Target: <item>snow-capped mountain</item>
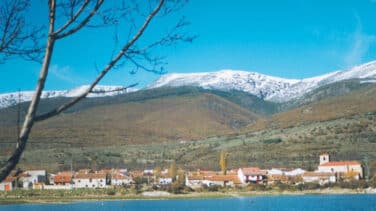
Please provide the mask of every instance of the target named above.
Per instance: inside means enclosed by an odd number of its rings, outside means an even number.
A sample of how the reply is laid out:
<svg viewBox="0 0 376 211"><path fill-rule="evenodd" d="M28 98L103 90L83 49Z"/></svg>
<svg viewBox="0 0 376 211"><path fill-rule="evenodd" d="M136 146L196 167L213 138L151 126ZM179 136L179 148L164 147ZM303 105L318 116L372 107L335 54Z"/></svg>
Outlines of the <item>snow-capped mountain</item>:
<svg viewBox="0 0 376 211"><path fill-rule="evenodd" d="M0 94L0 108L4 108L9 106L16 105L19 101L24 102L31 101L34 91L23 91L19 92L14 92L10 93ZM124 87L118 86L112 86L98 85L92 90L94 91L87 96L90 97L99 97L112 96L126 93L131 92L137 90L132 88L126 89L121 89ZM89 88L89 85L83 85L70 90L46 91L42 91L42 98L68 97L74 97L78 96L84 92Z"/></svg>
<svg viewBox="0 0 376 211"><path fill-rule="evenodd" d="M247 92L267 100L278 102L283 102L300 97L312 90L324 85L344 80L353 79L361 79L370 82L376 82L376 60L353 68L348 70L331 72L327 74L315 77L303 79L286 79L260 74L261 73L233 70L223 70L216 72L208 72L196 73L178 74L176 73L164 75L147 87L150 88L154 88L166 86L174 87L181 86L197 86L207 89L230 90L238 90Z"/></svg>
<svg viewBox="0 0 376 211"><path fill-rule="evenodd" d="M211 72L189 73L183 74L175 73L163 75L157 80L148 86L148 89L166 86L174 87L183 86L198 86L206 89L229 90L238 90L250 93L263 99L278 102L283 102L300 97L309 92L321 86L344 80L353 79L360 79L364 82L371 83L376 83L376 60L365 64L354 67L348 70L338 71L315 77L303 79L287 79L265 75L260 73L234 70L223 70L216 72ZM4 108L22 102L31 101L33 91L23 91L3 94L0 94L0 108ZM136 89L131 89L116 91L123 87L117 86L107 86L99 85L94 88L94 93L90 93L87 97L99 97L112 96L129 92L136 91ZM52 91L44 91L41 98L68 97L74 97L79 95L85 91L89 86L85 85L70 90Z"/></svg>

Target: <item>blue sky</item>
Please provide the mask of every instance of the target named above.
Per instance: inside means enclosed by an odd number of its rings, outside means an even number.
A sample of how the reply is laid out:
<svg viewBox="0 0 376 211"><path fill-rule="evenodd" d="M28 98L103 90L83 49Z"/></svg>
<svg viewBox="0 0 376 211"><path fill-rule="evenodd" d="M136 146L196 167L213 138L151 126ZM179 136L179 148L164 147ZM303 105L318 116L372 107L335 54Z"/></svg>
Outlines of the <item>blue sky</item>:
<svg viewBox="0 0 376 211"><path fill-rule="evenodd" d="M169 18L157 19L152 23L141 43L156 39L159 35L170 27L174 20L178 20L183 14L191 23L185 30L200 36L192 43L183 43L165 48L156 50L154 54L166 56L168 64L164 66L168 73L179 72L191 72L214 71L222 69L233 69L259 72L265 74L288 78L301 78L310 77L368 62L376 59L376 0L292 0L286 1L276 0L272 1L264 0L255 1L249 0L191 0L186 7ZM86 29L56 44L48 78L46 89L67 89L90 83L96 75L97 69L103 67L109 59L114 48L113 38L115 27L98 29ZM34 89L39 70L41 64L16 59L12 59L0 65L0 93L20 90L30 90ZM129 74L130 68L126 65L110 71L101 84L112 85L127 85L138 82L141 87L157 79L159 75L141 71L136 74ZM41 4L45 1L32 1L37 3L31 9L31 21L44 25L46 10ZM125 39L127 34L120 26L119 33L119 40Z"/></svg>

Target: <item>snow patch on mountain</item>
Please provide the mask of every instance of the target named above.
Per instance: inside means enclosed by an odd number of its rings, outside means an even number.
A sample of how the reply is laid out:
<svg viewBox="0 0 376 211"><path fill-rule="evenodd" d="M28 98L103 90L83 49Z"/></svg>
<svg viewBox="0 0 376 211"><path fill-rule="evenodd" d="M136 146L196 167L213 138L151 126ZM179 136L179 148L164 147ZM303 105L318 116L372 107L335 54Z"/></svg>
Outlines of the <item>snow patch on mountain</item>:
<svg viewBox="0 0 376 211"><path fill-rule="evenodd" d="M263 99L278 102L283 102L300 97L309 92L321 86L344 80L353 79L362 79L372 81L372 79L376 79L376 60L353 68L348 70L333 72L319 76L303 79L288 79L270 76L254 72L241 71L237 70L223 70L216 72L188 73L180 74L176 73L164 75L147 87L150 88L154 88L166 86L174 87L183 86L198 86L206 89L231 90L236 90L248 92Z"/></svg>
<svg viewBox="0 0 376 211"><path fill-rule="evenodd" d="M14 92L10 93L0 94L0 108L3 108L18 104L20 102L27 102L32 100L33 95L34 91L23 91L19 92ZM98 85L93 88L93 93L91 93L86 97L101 97L112 96L132 92L137 90L130 88L125 90L120 86L114 86ZM49 98L64 97L76 97L80 95L86 91L89 87L89 85L83 85L70 90L43 91L41 97L43 99Z"/></svg>

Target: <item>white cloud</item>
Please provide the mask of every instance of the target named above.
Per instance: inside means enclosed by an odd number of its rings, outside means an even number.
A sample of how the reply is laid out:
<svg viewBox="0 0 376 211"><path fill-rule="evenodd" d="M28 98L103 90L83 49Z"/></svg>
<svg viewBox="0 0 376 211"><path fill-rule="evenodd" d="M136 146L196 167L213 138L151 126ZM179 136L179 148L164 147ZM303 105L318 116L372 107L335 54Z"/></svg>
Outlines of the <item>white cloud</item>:
<svg viewBox="0 0 376 211"><path fill-rule="evenodd" d="M61 67L60 66L55 64L56 65L51 65L49 69L49 72L51 75L59 80L76 85L79 84L80 84L84 81L79 77L75 76L73 69L69 66L65 66Z"/></svg>
<svg viewBox="0 0 376 211"><path fill-rule="evenodd" d="M344 61L347 67L351 67L358 64L362 62L362 60L363 56L367 53L369 48L376 40L376 36L374 35L370 35L363 32L362 28L362 24L360 19L358 15L355 15L357 22L356 28L353 34L351 34L350 38L351 42L350 49L347 53L344 59Z"/></svg>

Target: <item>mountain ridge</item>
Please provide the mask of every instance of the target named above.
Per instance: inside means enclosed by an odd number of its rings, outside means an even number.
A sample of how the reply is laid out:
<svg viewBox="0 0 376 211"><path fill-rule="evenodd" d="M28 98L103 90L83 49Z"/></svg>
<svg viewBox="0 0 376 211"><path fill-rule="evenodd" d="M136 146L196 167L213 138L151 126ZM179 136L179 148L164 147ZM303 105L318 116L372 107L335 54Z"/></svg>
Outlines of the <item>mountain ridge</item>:
<svg viewBox="0 0 376 211"><path fill-rule="evenodd" d="M161 77L148 86L148 88L155 88L165 86L177 87L180 86L197 86L208 89L229 90L234 90L245 91L263 99L275 102L285 102L300 97L309 92L321 86L344 80L353 79L361 79L368 80L368 82L376 82L376 61L372 61L343 71L336 71L322 75L303 79L288 79L266 75L255 72L251 72L236 70L223 70L215 72L189 73L177 73L167 74Z"/></svg>
<svg viewBox="0 0 376 211"><path fill-rule="evenodd" d="M176 87L189 86L198 87L211 90L230 91L234 90L248 93L267 101L280 103L289 101L303 96L313 90L326 85L345 80L358 79L368 83L376 83L376 61L372 61L343 71L335 71L323 75L302 79L287 79L263 74L255 72L242 71L238 70L223 70L215 72L183 73L172 73L163 75L144 89L152 89L162 87ZM0 109L15 105L21 102L31 101L33 91L16 92L0 94ZM136 91L138 90L132 88L124 90L116 91L124 87L118 86L97 85L94 89L95 93L90 93L87 97L101 97L112 96ZM84 85L68 90L42 91L42 99L48 98L65 97L76 97L85 91L90 85Z"/></svg>
<svg viewBox="0 0 376 211"><path fill-rule="evenodd" d="M0 94L0 109L4 108L21 103L31 101L34 91L22 91L16 92L6 93ZM94 93L90 93L87 97L91 98L92 97L104 97L117 95L132 92L137 90L132 88L126 89L124 87L120 86L100 85L96 85L93 90ZM70 98L78 96L86 91L89 87L89 85L82 85L69 90L59 90L43 91L41 97L43 99L63 97L67 97Z"/></svg>

